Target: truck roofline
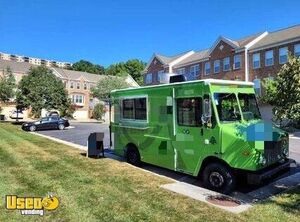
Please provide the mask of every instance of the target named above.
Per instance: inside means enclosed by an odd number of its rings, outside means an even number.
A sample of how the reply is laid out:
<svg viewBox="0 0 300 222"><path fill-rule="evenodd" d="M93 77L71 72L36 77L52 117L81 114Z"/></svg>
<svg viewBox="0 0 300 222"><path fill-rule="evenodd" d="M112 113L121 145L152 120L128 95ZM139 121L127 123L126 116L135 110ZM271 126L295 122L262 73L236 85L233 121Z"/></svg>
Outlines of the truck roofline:
<svg viewBox="0 0 300 222"><path fill-rule="evenodd" d="M155 85L146 86L138 87L131 87L123 89L112 90L111 92L124 91L138 89L156 88L160 87L177 85L184 84L189 84L199 82L205 82L203 83L207 85L211 84L215 84L232 85L240 85L249 86L253 86L254 84L253 82L249 82L233 80L229 80L211 79L204 79L200 80L196 80L183 82L170 83Z"/></svg>

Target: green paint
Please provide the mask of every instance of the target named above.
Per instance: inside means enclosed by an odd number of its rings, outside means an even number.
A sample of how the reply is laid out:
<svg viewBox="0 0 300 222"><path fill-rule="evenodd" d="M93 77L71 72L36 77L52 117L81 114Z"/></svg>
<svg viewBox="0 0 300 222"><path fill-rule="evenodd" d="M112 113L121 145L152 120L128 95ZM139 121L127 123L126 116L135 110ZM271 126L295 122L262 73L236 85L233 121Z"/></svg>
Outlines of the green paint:
<svg viewBox="0 0 300 222"><path fill-rule="evenodd" d="M203 160L208 157L214 156L224 161L233 168L255 171L268 166L284 158L283 154L275 160L270 161L263 165L258 161L265 153L265 142L262 140L250 140L249 129L254 129L258 128L257 133L268 133L266 132L260 132L259 124L262 124L262 119L249 119L249 112L241 114L240 120L224 122L220 120L214 95L216 93L232 93L237 100L235 104L236 112L242 113L242 109L238 97L239 93L254 95L254 91L253 86L249 85L229 84L224 81L224 83L207 83L204 81L195 81L191 82L180 83L113 91L111 95L114 111L114 120L111 124L114 137L114 149L116 154L120 155L124 155L124 149L129 143L133 143L139 150L142 161L159 166L197 176L201 167ZM177 119L177 99L196 97L201 97L203 102L204 95L209 95L212 102L212 110L214 120L211 127L206 125L196 126L179 126ZM122 99L139 97L141 96L147 96L147 120L124 120L120 114L121 110ZM280 141L287 137L287 134L278 128L271 126L272 141ZM245 105L243 101L242 107Z"/></svg>

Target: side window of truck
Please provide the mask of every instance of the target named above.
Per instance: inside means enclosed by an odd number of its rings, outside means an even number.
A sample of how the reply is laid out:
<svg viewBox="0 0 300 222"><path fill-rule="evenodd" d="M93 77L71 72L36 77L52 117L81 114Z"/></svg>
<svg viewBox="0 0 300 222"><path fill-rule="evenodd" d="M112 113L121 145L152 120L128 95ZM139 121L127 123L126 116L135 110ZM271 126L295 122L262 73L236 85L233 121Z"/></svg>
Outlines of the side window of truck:
<svg viewBox="0 0 300 222"><path fill-rule="evenodd" d="M146 98L135 98L131 99L123 99L122 102L121 110L122 116L123 119L138 120L147 120L147 102Z"/></svg>
<svg viewBox="0 0 300 222"><path fill-rule="evenodd" d="M194 127L201 126L202 124L201 120L202 112L202 99L198 97L197 98L193 97L195 98L183 98L177 99L177 119L178 125L183 126L189 126Z"/></svg>

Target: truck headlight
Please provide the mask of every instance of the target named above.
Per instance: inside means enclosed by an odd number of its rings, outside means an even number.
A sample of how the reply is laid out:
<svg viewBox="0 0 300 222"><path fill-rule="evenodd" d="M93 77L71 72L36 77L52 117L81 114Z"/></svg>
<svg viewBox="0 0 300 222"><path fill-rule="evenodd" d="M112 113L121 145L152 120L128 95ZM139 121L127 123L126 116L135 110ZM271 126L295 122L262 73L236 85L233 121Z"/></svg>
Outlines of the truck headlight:
<svg viewBox="0 0 300 222"><path fill-rule="evenodd" d="M282 151L283 151L283 154L286 158L289 154L289 150L288 147L284 147Z"/></svg>
<svg viewBox="0 0 300 222"><path fill-rule="evenodd" d="M266 164L266 158L262 155L260 155L258 162L259 164L264 165Z"/></svg>
<svg viewBox="0 0 300 222"><path fill-rule="evenodd" d="M289 147L288 149L289 145L288 142L288 138L286 138L282 140L282 152L285 157L287 157L289 154Z"/></svg>

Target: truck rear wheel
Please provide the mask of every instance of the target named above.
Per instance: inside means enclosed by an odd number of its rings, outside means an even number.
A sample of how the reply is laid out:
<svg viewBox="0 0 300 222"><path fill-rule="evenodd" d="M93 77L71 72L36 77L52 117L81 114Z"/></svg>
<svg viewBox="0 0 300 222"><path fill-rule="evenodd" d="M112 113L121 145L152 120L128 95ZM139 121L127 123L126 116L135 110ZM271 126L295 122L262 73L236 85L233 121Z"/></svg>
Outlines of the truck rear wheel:
<svg viewBox="0 0 300 222"><path fill-rule="evenodd" d="M218 163L212 163L208 165L204 168L203 175L203 179L205 186L209 189L222 193L227 194L233 191L235 187L236 183L235 175L233 173L231 169L222 164Z"/></svg>
<svg viewBox="0 0 300 222"><path fill-rule="evenodd" d="M131 146L127 148L126 156L127 162L131 164L136 166L140 166L141 165L141 161L139 152L137 148L132 146Z"/></svg>

